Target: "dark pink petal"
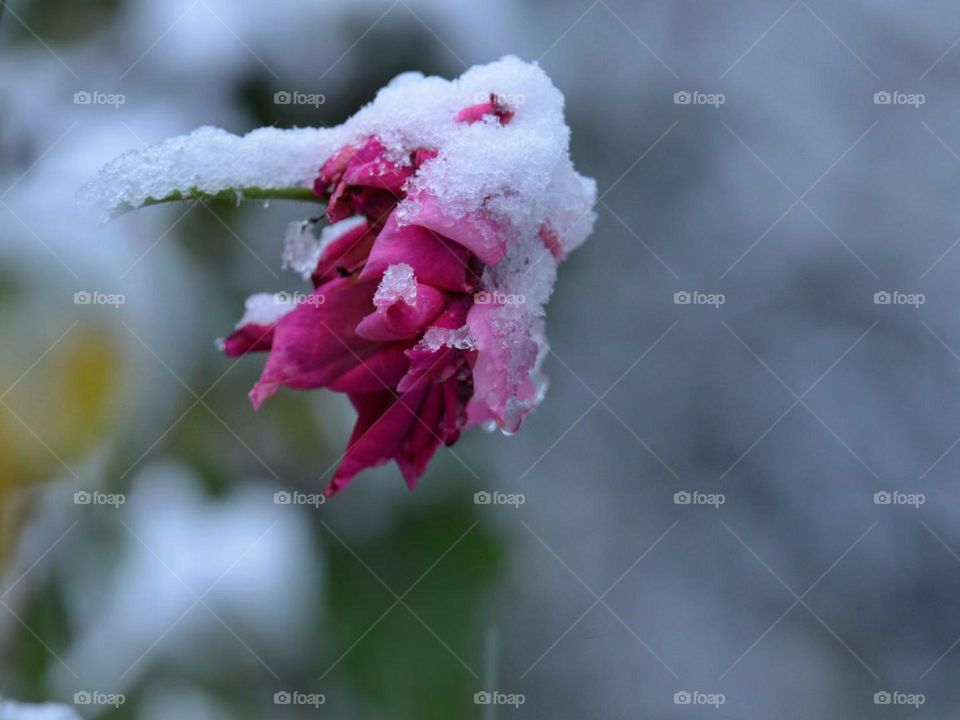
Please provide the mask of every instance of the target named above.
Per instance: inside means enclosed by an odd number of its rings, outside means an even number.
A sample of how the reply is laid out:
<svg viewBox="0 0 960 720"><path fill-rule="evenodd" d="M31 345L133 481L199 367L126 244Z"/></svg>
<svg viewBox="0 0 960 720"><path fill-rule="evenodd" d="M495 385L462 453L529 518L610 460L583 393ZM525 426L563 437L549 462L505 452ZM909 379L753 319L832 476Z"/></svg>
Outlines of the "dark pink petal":
<svg viewBox="0 0 960 720"><path fill-rule="evenodd" d="M354 213L364 216L373 227L380 228L389 217L400 198L388 191L358 186L351 194Z"/></svg>
<svg viewBox="0 0 960 720"><path fill-rule="evenodd" d="M429 386L426 381L409 391L398 395L390 391L354 394L350 398L358 412L358 419L348 444L346 452L326 492L331 497L347 485L362 470L385 463L396 456L414 425L419 423L418 414Z"/></svg>
<svg viewBox="0 0 960 720"><path fill-rule="evenodd" d="M324 198L327 194L331 185L338 183L343 174L346 169L350 159L356 151L355 147L347 145L332 156L322 165L320 173L314 185L314 193Z"/></svg>
<svg viewBox="0 0 960 720"><path fill-rule="evenodd" d="M472 124L483 119L486 116L496 117L500 124L504 125L508 124L515 114L506 104L502 102L495 93L491 93L488 101L463 108L454 119L458 122L464 122L468 124Z"/></svg>
<svg viewBox="0 0 960 720"><path fill-rule="evenodd" d="M466 279L470 252L463 246L419 225L408 225L400 226L394 213L388 220L374 242L360 277L364 279L379 278L390 265L401 263L411 265L418 281L443 289L458 292L465 292L469 290Z"/></svg>
<svg viewBox="0 0 960 720"><path fill-rule="evenodd" d="M372 226L381 226L389 216L398 201L398 197L391 192L369 187L348 185L344 182L340 182L328 202L326 214L330 222L338 222L359 215L365 217Z"/></svg>
<svg viewBox="0 0 960 720"><path fill-rule="evenodd" d="M472 392L472 384L464 383L457 377L453 377L443 383L445 399L445 414L441 430L442 439L445 445L450 446L456 443L459 438L461 429L466 423L465 407Z"/></svg>
<svg viewBox="0 0 960 720"><path fill-rule="evenodd" d="M399 382L397 388L402 392L412 387L425 376L436 381L445 381L458 371L459 358L465 352L444 345L434 350L418 345L405 352L410 361L409 371ZM448 300L447 308L433 321L432 327L450 330L460 329L465 324L471 301L465 297L453 297Z"/></svg>
<svg viewBox="0 0 960 720"><path fill-rule="evenodd" d="M386 149L377 137L371 137L351 158L343 175L343 181L351 185L358 185L385 190L398 196L402 193L403 187L409 177L413 176L413 166L402 166L385 158Z"/></svg>
<svg viewBox="0 0 960 720"><path fill-rule="evenodd" d="M326 214L330 222L338 222L353 216L355 214L349 186L344 182L340 181L335 184L334 189L327 202Z"/></svg>
<svg viewBox="0 0 960 720"><path fill-rule="evenodd" d="M391 343L383 346L383 349L337 379L327 387L334 392L357 393L379 392L397 387L397 383L408 373L410 361L405 352L411 347L411 343Z"/></svg>
<svg viewBox="0 0 960 720"><path fill-rule="evenodd" d="M424 193L411 197L405 205L409 211L404 220L408 223L422 226L454 241L471 251L487 265L493 265L500 261L505 253L506 245L500 226L481 211L467 213L460 216L454 216L443 211L437 199Z"/></svg>
<svg viewBox="0 0 960 720"><path fill-rule="evenodd" d="M323 250L316 269L312 275L312 280L315 287L319 287L323 283L332 279L354 273L362 267L369 252L376 238L376 234L371 230L368 224L365 223L347 231L332 242Z"/></svg>
<svg viewBox="0 0 960 720"><path fill-rule="evenodd" d="M314 184L314 193L320 197L327 199L327 217L333 223L359 214L365 216L375 226L380 226L403 195L403 188L407 180L415 171L413 163L405 165L386 159L386 149L376 136L368 138L360 147L346 146L325 162Z"/></svg>
<svg viewBox="0 0 960 720"><path fill-rule="evenodd" d="M444 386L440 384L431 384L418 412L419 421L413 424L403 444L396 455L396 462L410 490L414 490L416 482L425 471L430 460L442 441L440 434L442 422L445 414L445 399Z"/></svg>
<svg viewBox="0 0 960 720"><path fill-rule="evenodd" d="M446 303L446 294L442 291L425 284L418 283L415 304L411 306L402 300L380 307L362 319L356 328L357 335L373 341L391 341L412 338L419 335L442 311Z"/></svg>
<svg viewBox="0 0 960 720"><path fill-rule="evenodd" d="M437 350L431 350L415 347L405 353L411 362L408 371L397 384L398 391L405 392L425 378L433 380L444 380L450 377L457 368L457 352L454 348L444 347Z"/></svg>
<svg viewBox="0 0 960 720"><path fill-rule="evenodd" d="M255 323L249 323L237 329L226 338L223 349L226 355L233 357L238 357L250 352L270 350L272 344L274 326Z"/></svg>
<svg viewBox="0 0 960 720"><path fill-rule="evenodd" d="M436 150L425 148L417 148L412 155L412 164L415 172L425 163L437 157L438 153Z"/></svg>
<svg viewBox="0 0 960 720"><path fill-rule="evenodd" d="M353 278L340 278L328 282L323 288L282 318L275 327L272 349L260 378L250 394L254 407L258 408L282 385L292 388L309 389L328 386L381 349L381 345L357 336L354 329L371 307L376 283L358 281Z"/></svg>

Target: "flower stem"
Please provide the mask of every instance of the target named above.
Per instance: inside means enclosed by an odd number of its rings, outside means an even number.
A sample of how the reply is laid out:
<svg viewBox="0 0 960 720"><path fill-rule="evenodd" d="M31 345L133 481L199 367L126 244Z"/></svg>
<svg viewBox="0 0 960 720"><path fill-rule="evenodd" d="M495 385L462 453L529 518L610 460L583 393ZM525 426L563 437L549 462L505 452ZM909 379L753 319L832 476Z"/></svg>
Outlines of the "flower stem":
<svg viewBox="0 0 960 720"><path fill-rule="evenodd" d="M148 198L138 207L144 207L174 202L194 200L203 202L212 201L216 202L225 201L233 202L237 204L246 200L269 200L274 199L307 202L323 203L322 199L316 196L311 189L299 187L277 188L242 187L229 189L211 194L193 187L185 192L177 191L161 198ZM114 217L124 214L138 208L125 204L118 207L115 212Z"/></svg>

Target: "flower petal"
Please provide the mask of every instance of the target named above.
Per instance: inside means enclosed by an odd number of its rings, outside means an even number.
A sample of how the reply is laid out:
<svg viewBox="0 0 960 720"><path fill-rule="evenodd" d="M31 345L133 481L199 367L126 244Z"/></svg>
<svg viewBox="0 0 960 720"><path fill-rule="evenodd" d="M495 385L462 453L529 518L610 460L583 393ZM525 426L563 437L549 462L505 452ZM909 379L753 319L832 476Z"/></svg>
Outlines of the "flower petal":
<svg viewBox="0 0 960 720"><path fill-rule="evenodd" d="M376 238L376 234L371 230L368 224L364 223L345 232L323 249L316 269L312 275L312 280L315 287L319 287L323 283L336 277L350 274L361 268Z"/></svg>
<svg viewBox="0 0 960 720"><path fill-rule="evenodd" d="M479 257L485 264L494 265L502 258L506 249L506 243L498 224L484 215L481 211L469 212L457 217L441 209L438 199L422 193L414 197L412 196L402 204L407 214L403 219L405 223L420 225L459 243Z"/></svg>
<svg viewBox="0 0 960 720"><path fill-rule="evenodd" d="M343 489L362 470L385 463L396 456L414 425L419 423L418 414L429 387L425 380L409 392L398 395L390 391L352 394L350 398L358 412L358 419L347 445L346 453L325 493L330 497Z"/></svg>
<svg viewBox="0 0 960 720"><path fill-rule="evenodd" d="M240 327L224 340L223 349L226 355L230 357L239 357L250 352L267 351L271 349L273 338L274 325L270 325L254 323L250 323Z"/></svg>
<svg viewBox="0 0 960 720"><path fill-rule="evenodd" d="M384 345L382 350L364 361L332 382L328 387L332 391L349 393L378 392L397 387L398 382L407 374L410 366L410 360L405 352L412 346L409 342Z"/></svg>
<svg viewBox="0 0 960 720"><path fill-rule="evenodd" d="M450 240L425 227L418 225L400 225L394 213L388 220L374 242L360 277L364 279L379 278L391 264L406 263L412 267L419 281L440 288L456 292L468 292L467 275L469 252L466 247Z"/></svg>
<svg viewBox="0 0 960 720"><path fill-rule="evenodd" d="M362 319L356 328L357 335L372 341L391 341L417 337L442 311L446 303L446 293L429 285L417 283L416 300L412 306L401 300L378 308Z"/></svg>
<svg viewBox="0 0 960 720"><path fill-rule="evenodd" d="M375 283L359 281L353 278L340 278L323 285L322 292L317 291L278 322L275 328L272 349L260 378L249 395L256 409L281 386L302 389L309 389L328 386L380 350L381 345L362 338L353 331L356 326L372 306L372 297L376 287Z"/></svg>
<svg viewBox="0 0 960 720"><path fill-rule="evenodd" d="M471 426L491 419L507 432L515 432L536 402L537 388L531 376L536 368L540 348L534 338L532 321L523 310L514 306L490 305L473 305L469 312L467 322L471 335L476 341L478 350L473 368L474 392L467 407L468 421Z"/></svg>
<svg viewBox="0 0 960 720"><path fill-rule="evenodd" d="M404 184L413 174L413 167L409 165L404 166L386 159L386 149L377 137L371 137L351 158L343 175L343 180L350 185L357 185L381 189L398 196L402 193Z"/></svg>
<svg viewBox="0 0 960 720"><path fill-rule="evenodd" d="M455 122L462 122L470 124L483 120L483 118L489 116L497 119L502 126L508 124L515 114L495 93L491 93L488 101L466 107L459 112L455 118Z"/></svg>

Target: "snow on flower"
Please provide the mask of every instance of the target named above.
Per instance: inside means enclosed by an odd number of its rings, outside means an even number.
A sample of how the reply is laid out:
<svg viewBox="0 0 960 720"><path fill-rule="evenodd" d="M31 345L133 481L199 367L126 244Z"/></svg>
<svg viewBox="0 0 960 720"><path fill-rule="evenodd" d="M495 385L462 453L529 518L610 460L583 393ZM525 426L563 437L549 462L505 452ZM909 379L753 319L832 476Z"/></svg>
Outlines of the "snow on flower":
<svg viewBox="0 0 960 720"><path fill-rule="evenodd" d="M327 492L333 495L366 468L394 460L412 489L440 444L453 445L463 429L479 424L513 434L544 396L547 381L540 368L548 349L544 333L544 309L554 285L558 264L590 234L594 220L595 182L576 173L569 158L569 130L563 118L563 97L539 67L510 57L472 68L454 82L409 72L396 78L352 118L337 128L287 130L261 129L240 138L211 127L117 159L81 193L81 202L106 214L166 199L197 196L303 197L309 192L326 203L327 225L317 240L312 220L288 228L283 263L312 281L313 291L298 300L264 294L252 296L243 319L222 346L229 356L264 350L270 354L250 398L257 408L281 388L326 389L347 394L358 413L357 423Z"/></svg>

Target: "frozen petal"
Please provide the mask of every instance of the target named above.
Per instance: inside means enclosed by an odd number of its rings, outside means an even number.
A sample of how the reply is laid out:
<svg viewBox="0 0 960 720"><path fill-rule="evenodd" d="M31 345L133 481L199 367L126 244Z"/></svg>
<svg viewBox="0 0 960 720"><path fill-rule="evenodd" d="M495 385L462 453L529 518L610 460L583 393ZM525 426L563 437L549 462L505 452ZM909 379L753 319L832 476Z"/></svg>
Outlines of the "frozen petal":
<svg viewBox="0 0 960 720"><path fill-rule="evenodd" d="M376 234L372 231L367 223L363 223L348 230L328 245L322 249L319 261L312 276L313 286L318 287L323 283L335 278L352 274L361 268L376 238Z"/></svg>
<svg viewBox="0 0 960 720"><path fill-rule="evenodd" d="M412 267L419 281L439 288L456 292L468 291L467 276L469 253L468 249L421 225L400 225L393 214L388 220L374 242L367 261L361 275L363 279L379 278L390 265L405 263Z"/></svg>
<svg viewBox="0 0 960 720"><path fill-rule="evenodd" d="M388 305L384 305L362 319L355 331L358 335L369 340L382 341L391 341L417 337L427 328L442 311L446 303L446 294L428 285L417 284L416 303L412 306L401 300Z"/></svg>
<svg viewBox="0 0 960 720"><path fill-rule="evenodd" d="M405 213L404 223L420 225L458 243L472 252L486 264L493 265L500 261L505 253L506 245L500 226L481 211L468 212L458 216L445 212L436 198L425 194L420 194L414 198L410 197L403 205Z"/></svg>
<svg viewBox="0 0 960 720"><path fill-rule="evenodd" d="M537 400L537 388L531 375L536 369L540 349L534 337L530 320L523 311L514 306L490 305L473 305L468 315L467 323L472 335L476 340L478 350L473 368L474 393L467 407L469 424L474 425L491 420L508 432L516 431Z"/></svg>

